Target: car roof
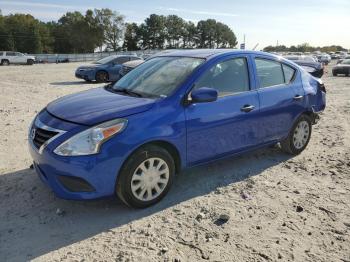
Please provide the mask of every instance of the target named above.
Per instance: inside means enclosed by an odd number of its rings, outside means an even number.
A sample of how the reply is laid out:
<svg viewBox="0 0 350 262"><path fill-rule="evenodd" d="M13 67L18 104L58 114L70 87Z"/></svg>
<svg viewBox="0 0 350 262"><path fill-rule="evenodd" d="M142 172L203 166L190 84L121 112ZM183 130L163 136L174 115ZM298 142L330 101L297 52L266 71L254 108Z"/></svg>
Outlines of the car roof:
<svg viewBox="0 0 350 262"><path fill-rule="evenodd" d="M109 56L105 56L108 57L118 58L121 57L138 57L135 55L111 55Z"/></svg>
<svg viewBox="0 0 350 262"><path fill-rule="evenodd" d="M268 55L273 57L274 55L269 53L257 51L244 50L236 49L192 49L190 50L168 50L155 54L154 57L163 56L174 56L202 58L209 58L223 54L257 54Z"/></svg>

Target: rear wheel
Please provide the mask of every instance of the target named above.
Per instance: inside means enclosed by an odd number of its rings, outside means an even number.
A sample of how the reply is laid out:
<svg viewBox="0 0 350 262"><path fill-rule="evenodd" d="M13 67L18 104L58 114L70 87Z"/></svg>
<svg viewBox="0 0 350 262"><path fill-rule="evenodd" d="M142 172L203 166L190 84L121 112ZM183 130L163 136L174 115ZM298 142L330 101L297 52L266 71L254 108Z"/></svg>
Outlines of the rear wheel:
<svg viewBox="0 0 350 262"><path fill-rule="evenodd" d="M99 71L96 73L96 77L95 77L97 82L102 83L107 82L109 77L107 72L103 71Z"/></svg>
<svg viewBox="0 0 350 262"><path fill-rule="evenodd" d="M300 153L305 149L308 144L311 137L312 128L311 119L306 115L301 115L295 123L290 131L289 135L288 136L285 140L281 142L281 146L284 151L290 154L296 155Z"/></svg>
<svg viewBox="0 0 350 262"><path fill-rule="evenodd" d="M137 150L126 162L121 169L116 187L116 192L119 198L127 205L137 208L144 208L159 202L168 192L172 183L175 172L175 165L172 157L167 150L157 146L149 145Z"/></svg>
<svg viewBox="0 0 350 262"><path fill-rule="evenodd" d="M5 59L1 61L1 65L9 66L8 65L10 64L9 60Z"/></svg>

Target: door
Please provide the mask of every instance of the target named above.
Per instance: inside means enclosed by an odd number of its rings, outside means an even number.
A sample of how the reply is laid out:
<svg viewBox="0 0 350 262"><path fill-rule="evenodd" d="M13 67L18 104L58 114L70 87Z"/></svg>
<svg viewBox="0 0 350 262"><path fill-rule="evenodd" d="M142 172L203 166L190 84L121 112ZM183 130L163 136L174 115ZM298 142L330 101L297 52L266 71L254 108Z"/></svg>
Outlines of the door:
<svg viewBox="0 0 350 262"><path fill-rule="evenodd" d="M24 56L24 54L17 52L15 52L15 56L13 58L13 63L19 64L23 64L27 62L26 56Z"/></svg>
<svg viewBox="0 0 350 262"><path fill-rule="evenodd" d="M260 101L260 112L261 116L259 138L260 141L267 142L281 139L288 135L288 133L296 117L303 112L304 108L303 106L304 92L301 82L298 79L297 70L290 66L281 62L261 57L255 57L255 62L257 77L259 84L258 92Z"/></svg>
<svg viewBox="0 0 350 262"><path fill-rule="evenodd" d="M15 52L6 52L6 59L8 59L10 63L17 63L16 60Z"/></svg>
<svg viewBox="0 0 350 262"><path fill-rule="evenodd" d="M189 165L195 164L220 157L226 154L239 151L254 145L257 143L256 137L258 130L257 118L259 110L259 104L258 95L251 80L247 57L236 57L217 63L203 73L195 82L194 89L202 87L208 87L216 89L219 95L217 101L204 103L195 103L188 105L185 109L187 133L187 161Z"/></svg>

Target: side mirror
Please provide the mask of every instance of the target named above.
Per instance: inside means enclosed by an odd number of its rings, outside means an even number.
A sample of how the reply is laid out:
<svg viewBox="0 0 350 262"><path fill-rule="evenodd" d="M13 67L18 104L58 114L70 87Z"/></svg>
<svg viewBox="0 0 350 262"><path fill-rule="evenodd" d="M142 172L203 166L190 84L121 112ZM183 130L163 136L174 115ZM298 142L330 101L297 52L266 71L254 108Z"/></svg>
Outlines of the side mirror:
<svg viewBox="0 0 350 262"><path fill-rule="evenodd" d="M218 97L218 93L216 89L205 87L201 87L201 88L193 90L191 93L191 102L194 103L211 102L216 101Z"/></svg>

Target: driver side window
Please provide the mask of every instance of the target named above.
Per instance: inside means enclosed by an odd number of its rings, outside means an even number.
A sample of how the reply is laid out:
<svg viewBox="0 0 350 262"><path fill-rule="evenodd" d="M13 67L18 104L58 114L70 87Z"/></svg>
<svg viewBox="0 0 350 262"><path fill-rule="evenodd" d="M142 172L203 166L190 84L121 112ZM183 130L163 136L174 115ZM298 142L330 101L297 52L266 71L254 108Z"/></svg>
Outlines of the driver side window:
<svg viewBox="0 0 350 262"><path fill-rule="evenodd" d="M232 95L238 93L244 92L250 90L249 83L249 77L246 58L235 58L218 63L205 72L199 79L195 85L195 89L203 87L208 87L216 89L218 92L219 97L222 96Z"/></svg>

